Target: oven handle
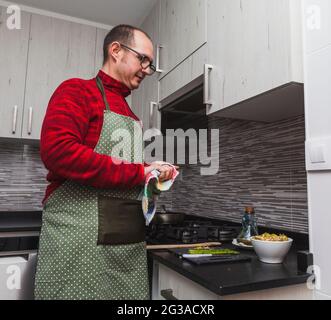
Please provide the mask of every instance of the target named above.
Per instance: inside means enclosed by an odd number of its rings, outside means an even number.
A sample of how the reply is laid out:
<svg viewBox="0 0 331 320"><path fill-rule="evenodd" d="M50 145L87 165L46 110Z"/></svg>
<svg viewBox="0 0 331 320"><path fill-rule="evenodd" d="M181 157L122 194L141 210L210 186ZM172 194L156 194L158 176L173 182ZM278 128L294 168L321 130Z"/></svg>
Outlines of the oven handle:
<svg viewBox="0 0 331 320"><path fill-rule="evenodd" d="M160 294L161 294L162 297L166 300L178 300L173 294L173 290L171 289L164 289L166 290L161 290Z"/></svg>
<svg viewBox="0 0 331 320"><path fill-rule="evenodd" d="M0 252L0 258L18 257L22 257L23 258L27 261L29 261L33 256L37 254L37 251L35 250L27 250L25 251L16 251Z"/></svg>

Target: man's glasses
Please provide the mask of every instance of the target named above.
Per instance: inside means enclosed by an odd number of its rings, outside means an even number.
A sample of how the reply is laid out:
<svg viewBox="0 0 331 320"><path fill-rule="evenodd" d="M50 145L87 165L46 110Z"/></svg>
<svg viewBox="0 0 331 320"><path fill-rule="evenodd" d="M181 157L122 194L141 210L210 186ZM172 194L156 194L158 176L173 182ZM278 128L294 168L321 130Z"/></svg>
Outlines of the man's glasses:
<svg viewBox="0 0 331 320"><path fill-rule="evenodd" d="M121 46L130 51L131 51L136 54L136 56L140 62L141 66L145 71L146 69L147 74L150 75L154 74L156 70L156 68L152 63L149 57L146 56L127 46L121 43L120 44Z"/></svg>

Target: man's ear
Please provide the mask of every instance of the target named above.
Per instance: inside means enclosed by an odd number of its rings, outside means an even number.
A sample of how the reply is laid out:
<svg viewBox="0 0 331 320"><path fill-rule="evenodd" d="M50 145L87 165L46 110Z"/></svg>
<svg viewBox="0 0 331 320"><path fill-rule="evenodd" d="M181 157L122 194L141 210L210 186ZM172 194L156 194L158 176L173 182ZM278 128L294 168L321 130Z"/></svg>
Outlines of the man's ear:
<svg viewBox="0 0 331 320"><path fill-rule="evenodd" d="M111 43L108 49L109 58L110 56L115 62L119 60L120 58L120 53L122 48L121 47L119 43L115 41L116 42Z"/></svg>

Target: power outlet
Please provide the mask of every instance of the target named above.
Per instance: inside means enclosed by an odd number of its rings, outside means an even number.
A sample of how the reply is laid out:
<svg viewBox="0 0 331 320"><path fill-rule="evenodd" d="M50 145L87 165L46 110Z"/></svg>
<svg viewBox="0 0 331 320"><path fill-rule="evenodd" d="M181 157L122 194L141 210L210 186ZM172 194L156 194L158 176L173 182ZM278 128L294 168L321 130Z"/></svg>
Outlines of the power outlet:
<svg viewBox="0 0 331 320"><path fill-rule="evenodd" d="M312 171L331 170L331 137L319 137L321 138L308 139L306 142L306 167L307 171Z"/></svg>

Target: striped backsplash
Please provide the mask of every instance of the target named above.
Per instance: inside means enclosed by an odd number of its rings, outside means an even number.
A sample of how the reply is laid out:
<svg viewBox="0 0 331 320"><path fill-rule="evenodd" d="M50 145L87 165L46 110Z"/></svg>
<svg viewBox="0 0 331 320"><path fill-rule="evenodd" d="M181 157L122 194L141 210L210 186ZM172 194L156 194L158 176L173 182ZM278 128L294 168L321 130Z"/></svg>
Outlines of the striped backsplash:
<svg viewBox="0 0 331 320"><path fill-rule="evenodd" d="M214 176L200 176L200 169L198 165L193 166L187 165L183 167L181 176L176 182L172 190L161 195L159 205L163 204L169 209L194 215L208 217L236 222L240 222L244 206L254 205L259 225L304 233L308 233L307 184L306 180L304 143L305 139L305 130L304 117L300 116L270 124L248 121L218 118L210 118L208 124L209 128L218 128L220 132L220 172ZM35 146L0 143L0 211L33 211L42 209L41 203L47 183L45 179L47 173L39 157L39 148Z"/></svg>
<svg viewBox="0 0 331 320"><path fill-rule="evenodd" d="M0 143L0 212L9 211L38 211L42 209L41 201L42 201L47 183L45 178L47 172L40 159L38 146L20 145L13 143Z"/></svg>
<svg viewBox="0 0 331 320"><path fill-rule="evenodd" d="M159 205L164 204L169 209L194 215L215 218L239 223L245 206L255 206L258 225L304 233L308 233L307 187L305 164L305 129L304 116L298 117L268 124L256 122L230 119L209 119L209 128L218 128L220 132L219 150L220 164L220 169L218 174L214 176L200 176L200 167L187 165L182 168L182 178L177 180L172 190L161 195Z"/></svg>

